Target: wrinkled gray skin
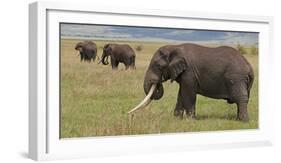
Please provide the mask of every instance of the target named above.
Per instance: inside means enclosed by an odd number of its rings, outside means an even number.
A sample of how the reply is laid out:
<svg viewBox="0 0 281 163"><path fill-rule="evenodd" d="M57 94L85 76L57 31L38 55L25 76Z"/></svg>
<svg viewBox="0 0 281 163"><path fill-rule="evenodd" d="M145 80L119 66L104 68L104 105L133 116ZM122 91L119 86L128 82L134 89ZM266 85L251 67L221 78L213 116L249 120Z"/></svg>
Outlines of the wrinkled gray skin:
<svg viewBox="0 0 281 163"><path fill-rule="evenodd" d="M146 94L148 93L152 84L157 84L157 87L152 96L151 99L158 100L163 96L164 91L162 83L168 80L175 81L179 84L179 88L176 106L173 115L183 117L184 110L188 116L195 117L195 112L196 96L197 94L216 99L225 99L229 103L237 103L237 120L248 121L249 119L247 111L247 105L249 100L250 92L253 83L254 77L253 71L251 66L248 62L238 51L233 48L225 46L214 48L205 47L194 44L182 44L180 45L170 45L164 46L158 49L152 58L144 80L144 90Z"/></svg>
<svg viewBox="0 0 281 163"><path fill-rule="evenodd" d="M91 62L91 60L95 61L97 54L97 48L96 44L91 41L86 41L82 42L78 42L75 47L75 50L78 50L80 55L80 59L81 63L83 61Z"/></svg>
<svg viewBox="0 0 281 163"><path fill-rule="evenodd" d="M111 63L112 69L116 70L118 67L119 63L123 63L125 66L126 71L128 68L135 69L135 60L136 56L134 51L129 45L125 44L106 44L103 49L103 53L101 59L102 64L104 65L108 65L108 57L110 56Z"/></svg>

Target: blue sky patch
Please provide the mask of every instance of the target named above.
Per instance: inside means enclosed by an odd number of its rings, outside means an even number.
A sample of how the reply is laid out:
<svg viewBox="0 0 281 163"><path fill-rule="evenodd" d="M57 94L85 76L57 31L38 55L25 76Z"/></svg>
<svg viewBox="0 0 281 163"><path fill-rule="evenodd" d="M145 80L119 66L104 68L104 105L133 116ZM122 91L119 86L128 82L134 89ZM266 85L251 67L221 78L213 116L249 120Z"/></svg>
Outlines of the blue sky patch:
<svg viewBox="0 0 281 163"><path fill-rule="evenodd" d="M238 44L236 43L254 45L258 44L258 33L248 32L217 31L203 30L185 29L163 28L138 27L118 26L89 25L79 24L61 24L61 36L64 37L86 38L101 39L111 40L112 39L130 40L141 41L152 41L175 42L183 42L206 43L229 44Z"/></svg>

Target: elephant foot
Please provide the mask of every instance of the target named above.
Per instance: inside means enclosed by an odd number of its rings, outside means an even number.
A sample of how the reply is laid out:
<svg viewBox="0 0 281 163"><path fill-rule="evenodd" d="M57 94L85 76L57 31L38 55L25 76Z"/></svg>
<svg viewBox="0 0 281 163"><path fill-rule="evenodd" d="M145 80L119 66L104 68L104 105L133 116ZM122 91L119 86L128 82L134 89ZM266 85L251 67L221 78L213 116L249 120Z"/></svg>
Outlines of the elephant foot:
<svg viewBox="0 0 281 163"><path fill-rule="evenodd" d="M247 104L246 102L244 103L239 103L237 104L238 106L237 119L244 122L248 122L249 120L247 109Z"/></svg>
<svg viewBox="0 0 281 163"><path fill-rule="evenodd" d="M174 111L174 116L178 117L183 118L184 110L176 109Z"/></svg>
<svg viewBox="0 0 281 163"><path fill-rule="evenodd" d="M240 114L237 116L237 120L245 122L249 122L249 119L248 114Z"/></svg>
<svg viewBox="0 0 281 163"><path fill-rule="evenodd" d="M191 119L195 119L196 118L195 113L195 111L187 111L186 113L187 117Z"/></svg>

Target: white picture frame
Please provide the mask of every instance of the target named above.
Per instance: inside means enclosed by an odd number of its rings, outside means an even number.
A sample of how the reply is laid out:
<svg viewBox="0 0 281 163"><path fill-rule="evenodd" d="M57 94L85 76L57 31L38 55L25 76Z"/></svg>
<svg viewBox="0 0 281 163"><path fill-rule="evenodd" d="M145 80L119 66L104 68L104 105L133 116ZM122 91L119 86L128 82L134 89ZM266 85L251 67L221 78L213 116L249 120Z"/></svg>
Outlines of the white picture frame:
<svg viewBox="0 0 281 163"><path fill-rule="evenodd" d="M271 145L273 132L273 111L275 107L270 98L270 92L274 89L270 80L275 78L270 70L274 69L274 61L275 57L272 50L273 30L273 18L265 16L254 16L210 13L181 11L172 11L124 8L77 3L36 2L29 5L29 119L29 158L36 160L45 160L108 156L140 153L163 152L202 149L225 148L252 146ZM191 28L225 30L246 30L260 33L259 42L259 108L259 129L236 131L184 133L153 135L129 136L121 136L73 139L59 139L59 112L58 93L59 85L58 81L59 49L59 44L58 23L63 22L88 23L100 17L107 17L107 20L100 19L99 23L104 24L153 26L156 20L160 20L157 25L159 27L180 27L189 25L192 21L193 27Z"/></svg>

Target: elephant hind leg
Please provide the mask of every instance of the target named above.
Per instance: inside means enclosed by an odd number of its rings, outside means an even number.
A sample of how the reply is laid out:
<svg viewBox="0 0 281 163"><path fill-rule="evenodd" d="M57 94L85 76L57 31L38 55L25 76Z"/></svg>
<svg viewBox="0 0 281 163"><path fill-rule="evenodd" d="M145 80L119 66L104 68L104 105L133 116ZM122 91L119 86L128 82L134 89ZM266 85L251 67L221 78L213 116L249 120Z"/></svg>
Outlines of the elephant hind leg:
<svg viewBox="0 0 281 163"><path fill-rule="evenodd" d="M94 63L96 59L96 55L95 55L92 57L93 61Z"/></svg>
<svg viewBox="0 0 281 163"><path fill-rule="evenodd" d="M135 57L134 55L131 59L130 65L132 66L129 66L133 69L136 69L135 64Z"/></svg>
<svg viewBox="0 0 281 163"><path fill-rule="evenodd" d="M238 102L237 105L237 120L242 120L240 121L248 122L249 120L248 112L247 111L247 106L248 102Z"/></svg>
<svg viewBox="0 0 281 163"><path fill-rule="evenodd" d="M125 65L125 70L128 70L130 66L126 64Z"/></svg>
<svg viewBox="0 0 281 163"><path fill-rule="evenodd" d="M230 102L232 103L236 103L237 107L237 120L240 120L245 122L249 121L248 111L247 110L248 100L248 96L244 95L245 96L235 97L234 96L233 101Z"/></svg>
<svg viewBox="0 0 281 163"><path fill-rule="evenodd" d="M226 78L227 80L229 94L229 98L228 102L231 103L236 103L237 105L237 119L243 121L248 121L249 119L247 110L247 106L249 98L249 94L248 85L245 79L246 77L243 75L235 74L231 74Z"/></svg>
<svg viewBox="0 0 281 163"><path fill-rule="evenodd" d="M134 64L133 64L129 66L130 69L135 70L136 68Z"/></svg>

